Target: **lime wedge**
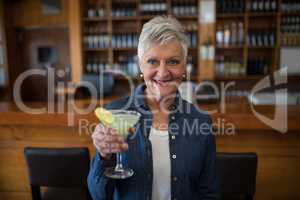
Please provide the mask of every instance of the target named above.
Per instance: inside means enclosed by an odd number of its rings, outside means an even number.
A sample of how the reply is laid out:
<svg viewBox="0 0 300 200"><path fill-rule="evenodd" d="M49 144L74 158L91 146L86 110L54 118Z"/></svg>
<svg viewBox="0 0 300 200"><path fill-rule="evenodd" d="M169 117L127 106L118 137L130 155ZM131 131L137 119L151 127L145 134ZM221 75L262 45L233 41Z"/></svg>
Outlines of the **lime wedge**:
<svg viewBox="0 0 300 200"><path fill-rule="evenodd" d="M100 107L95 110L95 114L100 121L106 126L111 127L112 124L114 123L115 119L114 115L109 111L101 107Z"/></svg>

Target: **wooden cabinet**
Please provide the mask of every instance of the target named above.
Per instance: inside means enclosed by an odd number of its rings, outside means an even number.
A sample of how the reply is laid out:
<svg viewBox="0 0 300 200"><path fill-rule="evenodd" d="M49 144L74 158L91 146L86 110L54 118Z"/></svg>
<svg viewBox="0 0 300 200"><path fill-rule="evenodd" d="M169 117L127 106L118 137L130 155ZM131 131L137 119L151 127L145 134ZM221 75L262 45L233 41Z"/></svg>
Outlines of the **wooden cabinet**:
<svg viewBox="0 0 300 200"><path fill-rule="evenodd" d="M204 79L217 80L255 80L273 72L277 69L280 62L280 48L287 45L291 42L299 40L299 32L292 34L296 39L291 38L291 34L282 34L284 23L289 20L295 20L296 25L299 14L298 10L288 14L284 9L289 1L275 0L267 0L263 1L249 0L215 0L216 6L216 23L213 23L208 26L202 26L199 18L201 9L199 9L202 0L188 0L184 1L172 0L158 1L128 0L113 0L103 1L92 0L86 1L82 4L82 65L81 70L82 74L87 73L97 73L102 70L109 69L118 69L136 78L138 72L135 63L136 48L138 36L144 23L156 15L166 14L176 16L186 27L192 44L189 49L189 62L192 67L191 74L191 80L200 81ZM207 43L213 44L215 51L215 57L212 62L201 58L201 47ZM293 43L296 47L298 43Z"/></svg>
<svg viewBox="0 0 300 200"><path fill-rule="evenodd" d="M7 63L6 46L6 39L5 35L4 18L3 3L1 0L0 5L0 88L7 87L8 83Z"/></svg>
<svg viewBox="0 0 300 200"><path fill-rule="evenodd" d="M156 15L175 15L186 28L190 42L188 61L190 72L192 79L196 80L197 76L198 48L197 42L198 38L198 0L180 1L170 1L172 0L156 1L130 0L131 1L119 0L113 0L103 1L92 0L86 1L82 4L82 42L83 46L82 51L82 74L96 74L105 70L117 70L125 73L134 79L138 79L139 71L137 63L137 46L139 34L143 24Z"/></svg>
<svg viewBox="0 0 300 200"><path fill-rule="evenodd" d="M216 46L215 75L215 79L226 80L230 79L247 80L259 79L268 74L272 74L275 70L279 69L280 57L280 49L284 46L299 46L300 43L296 41L300 34L299 30L300 26L299 9L289 13L285 7L300 6L299 2L290 0L285 1L281 0L264 0L260 1L254 0L217 0ZM292 34L281 34L285 31L294 33ZM285 30L291 26L296 30ZM295 22L290 25L290 21Z"/></svg>
<svg viewBox="0 0 300 200"><path fill-rule="evenodd" d="M206 26L202 26L200 18L201 4L204 0L165 0L161 1L153 0L109 0L105 1L99 0L62 0L62 12L60 16L43 17L35 10L40 10L40 4L29 0L6 4L11 4L11 12L19 17L11 17L10 21L14 26L27 26L32 27L60 25L69 27L70 45L70 54L72 70L72 82L79 83L84 74L97 74L101 71L108 69L117 69L137 80L139 71L136 63L137 45L137 40L143 24L156 15L173 15L186 26L191 45L189 49L188 63L190 71L190 79L197 81L206 80L257 80L265 75L270 74L276 70L280 62L280 48L288 46L299 46L300 42L299 23L299 10L287 11L291 6L286 4L296 2L292 0L264 0L260 1L254 0L214 0L216 7L216 21ZM214 58L207 60L202 58L202 47L208 44L214 49ZM263 12L259 10L261 5L265 7L271 7L271 2L276 2L276 9L267 8ZM265 44L253 45L253 40L269 41ZM34 10L33 15L26 14L28 10ZM257 7L256 12L252 7L255 2ZM12 83L16 75L10 75ZM235 35L235 41L229 36ZM235 9L225 8L229 5ZM296 27L290 31L289 26ZM11 33L6 36L12 38Z"/></svg>

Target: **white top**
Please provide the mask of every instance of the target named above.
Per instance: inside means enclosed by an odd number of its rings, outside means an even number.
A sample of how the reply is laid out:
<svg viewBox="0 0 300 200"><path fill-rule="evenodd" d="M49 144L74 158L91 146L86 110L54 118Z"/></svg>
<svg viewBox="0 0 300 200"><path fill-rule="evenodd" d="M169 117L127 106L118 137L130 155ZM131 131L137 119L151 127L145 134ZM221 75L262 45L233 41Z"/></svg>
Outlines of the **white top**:
<svg viewBox="0 0 300 200"><path fill-rule="evenodd" d="M168 131L161 131L151 127L149 138L151 142L152 146L153 168L153 173L152 196L152 200L170 200L171 198L171 185L170 181L171 173L170 161L169 140L169 136Z"/></svg>

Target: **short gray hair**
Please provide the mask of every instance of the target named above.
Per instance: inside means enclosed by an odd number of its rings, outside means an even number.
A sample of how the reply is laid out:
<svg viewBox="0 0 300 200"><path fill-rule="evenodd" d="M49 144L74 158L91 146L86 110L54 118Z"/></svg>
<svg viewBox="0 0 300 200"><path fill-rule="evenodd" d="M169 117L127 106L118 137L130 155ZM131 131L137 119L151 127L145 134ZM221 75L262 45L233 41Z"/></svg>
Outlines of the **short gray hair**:
<svg viewBox="0 0 300 200"><path fill-rule="evenodd" d="M157 16L152 19L143 25L143 27L139 38L138 47L138 58L141 59L146 50L151 47L151 43L155 42L159 42L161 44L165 44L169 42L174 40L179 42L181 45L185 59L187 58L188 48L188 39L184 28L177 19L174 18L169 16Z"/></svg>

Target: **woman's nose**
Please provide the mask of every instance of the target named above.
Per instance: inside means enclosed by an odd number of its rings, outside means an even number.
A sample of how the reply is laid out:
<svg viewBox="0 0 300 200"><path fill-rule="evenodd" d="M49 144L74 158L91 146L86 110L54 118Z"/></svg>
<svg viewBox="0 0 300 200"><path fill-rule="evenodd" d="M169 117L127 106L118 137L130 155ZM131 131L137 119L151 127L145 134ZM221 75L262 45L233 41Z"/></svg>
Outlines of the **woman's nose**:
<svg viewBox="0 0 300 200"><path fill-rule="evenodd" d="M157 70L157 74L161 77L163 77L169 75L169 71L168 70L165 62L163 61L161 61L159 66Z"/></svg>

